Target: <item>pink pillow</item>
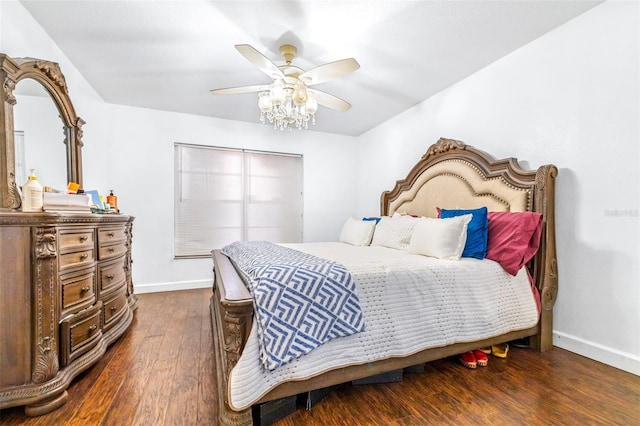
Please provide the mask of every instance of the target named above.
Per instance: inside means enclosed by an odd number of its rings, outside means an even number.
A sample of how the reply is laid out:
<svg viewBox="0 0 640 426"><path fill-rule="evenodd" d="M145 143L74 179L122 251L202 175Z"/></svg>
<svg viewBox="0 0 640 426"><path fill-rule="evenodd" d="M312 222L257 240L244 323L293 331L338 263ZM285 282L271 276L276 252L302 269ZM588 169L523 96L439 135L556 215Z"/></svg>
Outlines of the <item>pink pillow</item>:
<svg viewBox="0 0 640 426"><path fill-rule="evenodd" d="M542 230L542 215L534 212L488 212L488 237L487 258L499 262L506 272L515 276L522 267L533 258L538 249Z"/></svg>

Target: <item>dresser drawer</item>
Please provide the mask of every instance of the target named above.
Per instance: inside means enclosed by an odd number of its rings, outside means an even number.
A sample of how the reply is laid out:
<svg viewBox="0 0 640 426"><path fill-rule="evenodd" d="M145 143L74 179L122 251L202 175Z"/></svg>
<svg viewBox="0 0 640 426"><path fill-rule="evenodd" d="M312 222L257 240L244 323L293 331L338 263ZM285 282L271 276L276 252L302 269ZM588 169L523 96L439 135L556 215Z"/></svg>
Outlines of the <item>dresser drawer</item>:
<svg viewBox="0 0 640 426"><path fill-rule="evenodd" d="M70 250L76 251L81 250L84 248L94 248L94 232L93 228L64 228L59 230L59 248L61 252Z"/></svg>
<svg viewBox="0 0 640 426"><path fill-rule="evenodd" d="M125 257L123 256L113 261L103 262L98 265L98 283L99 293L103 294L124 285L126 279L124 267Z"/></svg>
<svg viewBox="0 0 640 426"><path fill-rule="evenodd" d="M126 253L126 247L124 243L117 244L108 246L99 246L98 258L101 260L104 260L122 256Z"/></svg>
<svg viewBox="0 0 640 426"><path fill-rule="evenodd" d="M126 289L122 287L122 290L118 291L109 299L103 301L103 331L106 331L113 326L126 310L128 307L128 303L126 295Z"/></svg>
<svg viewBox="0 0 640 426"><path fill-rule="evenodd" d="M100 318L102 310L102 304L99 300L97 304L89 308L63 320L60 325L61 343L60 353L61 357L61 367L65 366L95 346L100 340L102 336L102 331L100 325Z"/></svg>
<svg viewBox="0 0 640 426"><path fill-rule="evenodd" d="M93 247L86 250L66 253L60 254L60 260L59 267L61 271L70 267L88 265L95 261L95 253Z"/></svg>
<svg viewBox="0 0 640 426"><path fill-rule="evenodd" d="M115 243L127 241L126 240L125 228L122 225L117 227L102 227L98 229L98 243L99 247L106 245L111 245Z"/></svg>
<svg viewBox="0 0 640 426"><path fill-rule="evenodd" d="M64 274L60 276L62 305L61 308L61 318L71 313L77 312L85 308L94 304L96 300L95 269L91 268L70 274Z"/></svg>

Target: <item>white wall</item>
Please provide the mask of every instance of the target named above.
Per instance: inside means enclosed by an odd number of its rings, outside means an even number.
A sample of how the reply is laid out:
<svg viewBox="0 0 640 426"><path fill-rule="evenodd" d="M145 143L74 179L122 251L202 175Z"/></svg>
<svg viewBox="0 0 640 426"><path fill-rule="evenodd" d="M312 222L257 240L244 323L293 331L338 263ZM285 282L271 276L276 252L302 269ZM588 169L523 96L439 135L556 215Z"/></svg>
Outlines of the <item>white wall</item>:
<svg viewBox="0 0 640 426"><path fill-rule="evenodd" d="M501 158L512 157L527 159L523 165L533 169L550 162L558 167L556 203L559 292L554 311L554 341L557 345L640 375L639 202L640 187L639 168L639 10L637 2L606 2L365 134L359 138L358 210L361 215L376 211L381 191L391 189L396 179L403 178L429 146L442 136L461 140Z"/></svg>
<svg viewBox="0 0 640 426"><path fill-rule="evenodd" d="M356 212L355 186L344 183L356 181L356 138L313 132L279 132L268 126L115 105L105 103L19 2L1 0L0 5L0 51L14 57L34 57L58 62L65 76L76 111L87 123L84 127L83 169L85 189L97 189L105 195L112 188L118 196L118 204L123 213L135 216L133 247L133 278L137 293L210 286L212 279L212 263L210 259L173 260L173 148L175 142L297 153L304 155L304 218L303 237L305 241L336 240L345 219Z"/></svg>

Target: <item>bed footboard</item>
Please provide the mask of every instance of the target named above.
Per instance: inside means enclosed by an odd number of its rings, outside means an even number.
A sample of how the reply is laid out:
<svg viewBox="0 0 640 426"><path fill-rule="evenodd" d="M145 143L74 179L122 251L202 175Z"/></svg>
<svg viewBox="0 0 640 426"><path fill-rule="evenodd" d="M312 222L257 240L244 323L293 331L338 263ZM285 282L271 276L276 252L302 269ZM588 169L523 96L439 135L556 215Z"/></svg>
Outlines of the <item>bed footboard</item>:
<svg viewBox="0 0 640 426"><path fill-rule="evenodd" d="M214 276L213 295L210 302L212 326L214 337L213 341L217 379L218 407L218 425L252 425L252 419L251 410L235 411L231 410L228 404L228 378L231 370L237 362L247 341L251 327L253 315L253 304L251 296L241 279L236 273L230 260L218 250L212 251L214 263Z"/></svg>

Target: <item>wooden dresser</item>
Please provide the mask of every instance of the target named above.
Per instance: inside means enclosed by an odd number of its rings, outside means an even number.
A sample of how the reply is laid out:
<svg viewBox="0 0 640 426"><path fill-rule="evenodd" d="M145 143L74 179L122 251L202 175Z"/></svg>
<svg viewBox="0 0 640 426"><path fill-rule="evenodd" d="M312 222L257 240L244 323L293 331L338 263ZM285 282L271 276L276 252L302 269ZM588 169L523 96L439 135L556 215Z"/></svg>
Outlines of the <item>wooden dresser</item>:
<svg viewBox="0 0 640 426"><path fill-rule="evenodd" d="M74 377L97 361L107 351L107 346L124 333L132 321L136 303L131 276L131 249L133 217L121 215L29 213L0 211L0 408L25 405L25 413L32 416L44 414L63 405L67 399L67 388Z"/></svg>

